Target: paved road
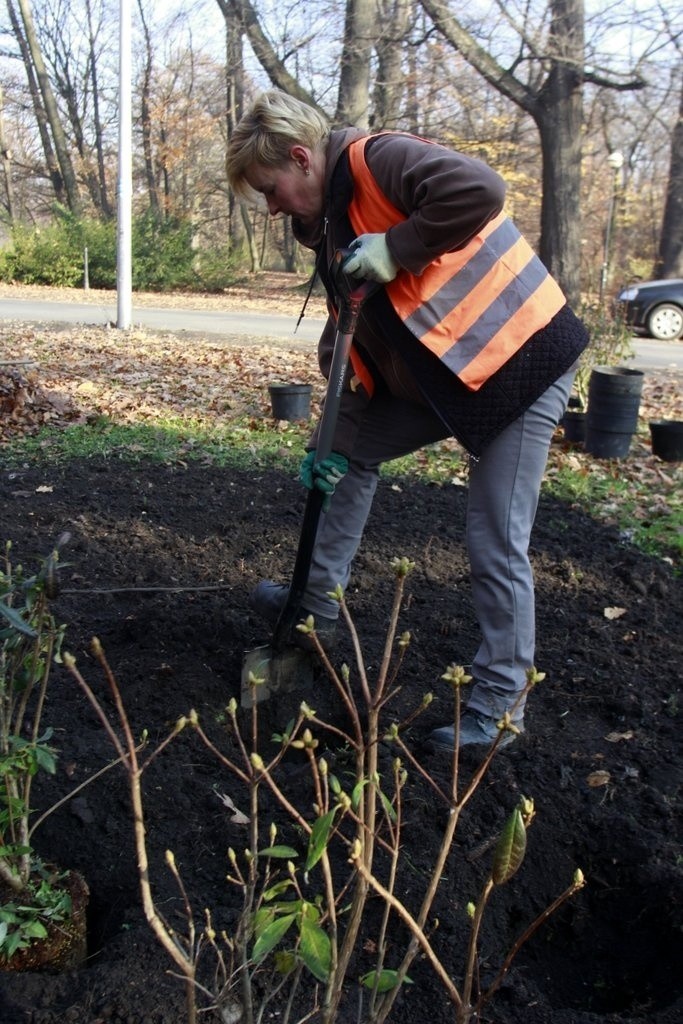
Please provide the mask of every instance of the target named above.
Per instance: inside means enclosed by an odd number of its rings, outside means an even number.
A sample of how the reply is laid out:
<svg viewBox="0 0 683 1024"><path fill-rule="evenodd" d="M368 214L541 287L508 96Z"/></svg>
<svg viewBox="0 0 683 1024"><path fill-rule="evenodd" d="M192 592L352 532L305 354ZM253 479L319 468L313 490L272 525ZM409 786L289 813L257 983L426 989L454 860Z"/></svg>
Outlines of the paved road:
<svg viewBox="0 0 683 1024"><path fill-rule="evenodd" d="M324 320L305 316L295 334L296 317L242 312L133 307L132 322L153 330L180 333L212 335L214 339L240 339L240 343L258 343L264 340L295 347L306 347L317 342ZM115 325L117 316L116 300L109 304L0 299L0 320L11 320L36 324L60 324ZM628 364L642 370L669 368L683 371L683 342L660 342L638 338L634 340L635 358Z"/></svg>
<svg viewBox="0 0 683 1024"><path fill-rule="evenodd" d="M236 336L254 341L261 341L266 338L299 344L317 342L324 320L305 316L295 333L297 316L288 316L228 311L133 307L132 326L141 325L152 330L178 333L207 334L228 339ZM53 324L116 325L117 307L115 299L109 304L93 304L89 303L0 299L0 320L12 320L35 324Z"/></svg>

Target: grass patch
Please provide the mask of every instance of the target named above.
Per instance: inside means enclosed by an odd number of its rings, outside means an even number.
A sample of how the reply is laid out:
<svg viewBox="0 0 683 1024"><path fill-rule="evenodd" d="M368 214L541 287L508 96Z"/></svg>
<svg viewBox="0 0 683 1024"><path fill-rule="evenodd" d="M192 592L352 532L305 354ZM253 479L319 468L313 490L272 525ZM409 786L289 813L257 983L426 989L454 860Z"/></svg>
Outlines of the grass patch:
<svg viewBox="0 0 683 1024"><path fill-rule="evenodd" d="M119 423L105 416L55 431L49 428L3 445L4 463L18 465L27 461L65 463L75 459L104 458L177 464L199 461L204 464L240 469L273 468L295 475L310 434L310 423L277 421L270 418L244 415L218 425L200 418L170 417L150 423ZM551 460L543 487L544 493L581 509L597 520L617 527L625 541L645 552L680 565L683 548L683 490L678 467L672 468L669 476L653 477L654 469L643 471L643 460L603 461L564 456L551 450ZM466 485L468 460L455 441L445 440L383 466L382 476L399 484L401 480L417 479L441 486Z"/></svg>
<svg viewBox="0 0 683 1024"><path fill-rule="evenodd" d="M624 541L632 544L646 553L668 559L674 566L679 566L683 555L683 490L680 486L680 472L672 468L672 475L656 481L652 479L652 472L629 472L628 462L591 462L586 459L578 467L572 463L556 465L544 482L544 491L563 502L577 506L594 518L617 527Z"/></svg>

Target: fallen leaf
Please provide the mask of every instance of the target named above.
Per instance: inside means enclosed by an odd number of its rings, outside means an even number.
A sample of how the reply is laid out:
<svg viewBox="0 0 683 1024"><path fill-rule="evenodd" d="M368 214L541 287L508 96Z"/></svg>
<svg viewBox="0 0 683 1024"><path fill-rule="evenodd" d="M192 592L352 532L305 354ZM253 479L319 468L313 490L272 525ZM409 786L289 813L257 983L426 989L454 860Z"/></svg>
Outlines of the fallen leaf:
<svg viewBox="0 0 683 1024"><path fill-rule="evenodd" d="M231 798L226 793L216 793L219 799L232 813L230 820L237 825L247 825L249 822L249 818L237 808Z"/></svg>
<svg viewBox="0 0 683 1024"><path fill-rule="evenodd" d="M605 740L609 742L614 743L632 739L634 736L633 730L629 730L623 733L615 732L611 732L605 736Z"/></svg>
<svg viewBox="0 0 683 1024"><path fill-rule="evenodd" d="M617 619L626 614L627 610L626 608L616 607L606 607L603 612L605 618L612 620Z"/></svg>
<svg viewBox="0 0 683 1024"><path fill-rule="evenodd" d="M586 780L589 786L594 787L598 787L606 785L610 782L611 776L609 772L604 770L600 770L591 773L587 776Z"/></svg>

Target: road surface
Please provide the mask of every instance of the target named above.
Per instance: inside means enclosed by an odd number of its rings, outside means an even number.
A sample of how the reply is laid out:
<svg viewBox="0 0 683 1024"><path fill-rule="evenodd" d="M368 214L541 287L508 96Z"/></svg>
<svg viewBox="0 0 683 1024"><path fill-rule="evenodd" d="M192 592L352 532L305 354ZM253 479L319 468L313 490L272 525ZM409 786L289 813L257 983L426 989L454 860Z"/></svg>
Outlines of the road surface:
<svg viewBox="0 0 683 1024"><path fill-rule="evenodd" d="M307 347L317 342L324 320L305 316L295 333L296 317L246 312L141 307L133 309L132 323L151 330L198 335L210 335L215 339L234 340L239 337L241 343L258 343L266 339L295 347ZM35 324L53 324L116 325L117 306L114 298L110 304L0 299L0 320ZM683 371L683 342L659 342L649 339L633 338L635 357L628 365L642 370L670 368Z"/></svg>

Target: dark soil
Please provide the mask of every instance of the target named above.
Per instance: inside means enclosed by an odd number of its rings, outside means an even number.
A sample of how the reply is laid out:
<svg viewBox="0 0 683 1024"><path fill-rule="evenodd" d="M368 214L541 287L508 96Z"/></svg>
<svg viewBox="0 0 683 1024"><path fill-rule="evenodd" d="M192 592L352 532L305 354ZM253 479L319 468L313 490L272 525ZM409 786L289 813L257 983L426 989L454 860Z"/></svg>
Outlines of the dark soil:
<svg viewBox="0 0 683 1024"><path fill-rule="evenodd" d="M683 1020L680 759L681 586L670 565L636 552L611 529L563 505L543 499L532 544L538 602L537 668L547 676L529 700L526 735L498 755L463 819L430 925L431 941L458 985L462 976L465 904L475 897L490 867L491 842L522 793L535 801L537 817L529 831L527 857L516 876L493 894L481 941L481 974L486 982L522 929L568 885L577 866L587 876L587 886L548 920L520 952L504 984L481 1019L500 1024L679 1024ZM147 729L153 742L163 737L178 717L195 708L208 733L226 751L235 748L222 714L229 698L239 696L242 652L267 641L269 632L248 610L247 593L259 578L288 579L304 500L298 483L275 472L242 474L213 467L134 465L113 460L0 472L1 537L13 540L14 559L30 566L45 556L64 529L70 532L54 614L67 625L66 647L113 714L102 672L89 651L90 639L98 636L119 682L136 735ZM2 976L1 1024L179 1024L186 1019L182 986L143 917L125 775L117 766L60 808L35 833L42 856L83 873L90 887L90 955L83 967L61 974L31 973ZM348 596L372 673L378 664L394 586L386 567L392 557L404 554L415 561L400 624L414 636L401 671L402 688L390 711L398 720L430 690L438 697L409 729L407 740L439 783L446 785L447 767L420 748L429 730L451 718L451 705L440 676L450 662L468 664L477 644L463 545L465 489L382 482ZM200 927L208 906L216 929L233 929L239 902L228 881L227 847L245 848L245 829L233 823L217 794L227 792L240 807L241 787L187 729L144 776L152 882L161 912L182 932L182 899L164 863L164 851L172 849ZM60 763L56 777L42 782L35 796L41 809L98 771L113 755L107 736L71 675L56 669L43 722L54 728ZM435 851L447 809L414 771L404 792L404 862L397 890L414 910ZM428 963L418 960L390 1019L397 1024L453 1021L453 1010ZM340 1021L358 1020L358 976L371 968L372 919L356 952ZM313 797L295 756L285 767L288 786L308 813ZM310 703L343 725L343 715L321 677ZM345 750L321 732L327 758L341 777L346 770ZM397 963L406 937L400 924L392 925L390 960ZM342 633L334 661L351 661L348 638ZM297 845L297 833L284 822L279 840ZM265 719L286 716L286 709L270 707ZM616 619L604 614L614 607L626 610Z"/></svg>

